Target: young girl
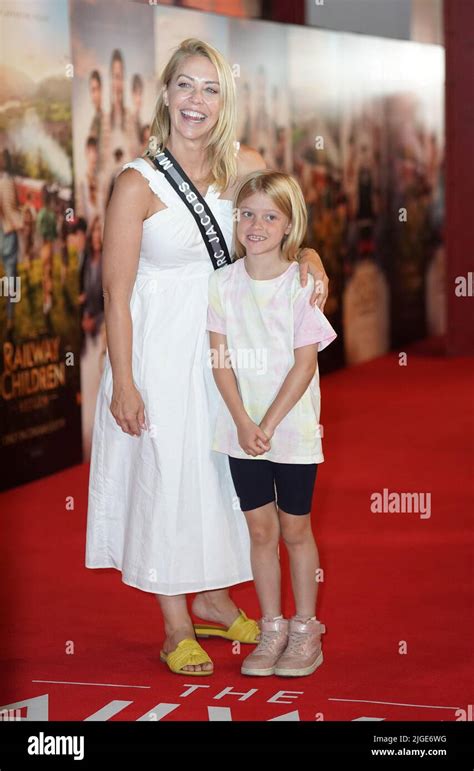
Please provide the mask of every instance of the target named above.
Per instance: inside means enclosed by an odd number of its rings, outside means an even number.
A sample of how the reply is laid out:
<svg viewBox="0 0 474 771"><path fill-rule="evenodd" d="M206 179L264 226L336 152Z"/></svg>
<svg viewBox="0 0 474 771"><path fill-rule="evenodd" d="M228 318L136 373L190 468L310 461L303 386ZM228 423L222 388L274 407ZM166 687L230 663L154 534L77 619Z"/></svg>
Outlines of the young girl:
<svg viewBox="0 0 474 771"><path fill-rule="evenodd" d="M260 643L243 661L241 672L247 675L309 676L322 662L321 635L326 629L315 617L319 557L311 529L310 512L317 465L323 461L319 424L320 399L317 353L335 339L336 333L321 311L308 302L313 290L313 277L302 289L296 256L305 234L307 222L306 207L301 190L293 178L282 173L263 170L247 176L236 191L235 206L239 213L235 236L236 253L233 264L213 272L210 277L208 319L212 365L215 381L223 399L217 418L212 449L227 454L234 485L250 530L252 570L262 613ZM280 567L277 547L282 536L289 553L296 614L290 621L281 615Z"/></svg>

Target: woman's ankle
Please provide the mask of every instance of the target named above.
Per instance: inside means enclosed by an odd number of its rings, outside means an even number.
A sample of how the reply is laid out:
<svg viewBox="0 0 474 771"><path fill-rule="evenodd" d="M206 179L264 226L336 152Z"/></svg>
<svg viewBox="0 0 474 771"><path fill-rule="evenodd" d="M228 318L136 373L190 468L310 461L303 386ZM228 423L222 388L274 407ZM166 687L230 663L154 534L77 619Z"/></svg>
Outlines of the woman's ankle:
<svg viewBox="0 0 474 771"><path fill-rule="evenodd" d="M195 637L193 624L192 623L185 623L174 626L175 625L165 625L165 636L167 639L180 638L182 639L187 638L193 638Z"/></svg>

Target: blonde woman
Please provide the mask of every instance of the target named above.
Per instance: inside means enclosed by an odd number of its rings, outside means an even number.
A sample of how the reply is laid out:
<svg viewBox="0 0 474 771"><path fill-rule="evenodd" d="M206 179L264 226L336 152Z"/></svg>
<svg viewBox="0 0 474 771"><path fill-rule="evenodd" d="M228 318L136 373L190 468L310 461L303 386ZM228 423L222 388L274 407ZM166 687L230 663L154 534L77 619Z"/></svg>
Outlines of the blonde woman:
<svg viewBox="0 0 474 771"><path fill-rule="evenodd" d="M125 164L117 179L107 211L104 232L103 275L108 352L98 397L94 426L89 493L86 563L87 568L115 567L121 571L123 582L156 595L162 610L166 635L160 655L172 672L188 675L211 675L213 663L194 637L211 634L246 643L258 642L260 628L231 601L227 588L252 579L249 538L245 518L239 506L226 458L210 449L220 396L209 365L209 337L206 327L209 276L213 268L198 226L180 196L146 156ZM259 154L250 148L238 148L235 139L236 111L235 91L231 69L220 53L205 42L188 38L174 52L164 70L151 132L161 147L170 150L211 209L230 249L232 237L232 196L243 175L266 166ZM323 306L327 293L327 280L319 256L311 250L300 261L302 281L309 270L325 289L311 300ZM194 627L187 605L187 594L194 593L192 614L209 623Z"/></svg>

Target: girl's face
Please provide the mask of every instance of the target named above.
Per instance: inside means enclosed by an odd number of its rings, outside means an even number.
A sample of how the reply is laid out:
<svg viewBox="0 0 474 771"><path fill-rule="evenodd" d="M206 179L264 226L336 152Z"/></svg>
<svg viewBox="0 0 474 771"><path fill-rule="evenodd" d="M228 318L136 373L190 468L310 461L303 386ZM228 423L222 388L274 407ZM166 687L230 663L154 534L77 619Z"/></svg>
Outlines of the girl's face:
<svg viewBox="0 0 474 771"><path fill-rule="evenodd" d="M196 55L185 58L178 66L169 86L164 91L165 103L168 102L171 124L174 129L189 139L197 139L205 137L217 123L221 102L221 97L217 71L213 64L204 56Z"/></svg>
<svg viewBox="0 0 474 771"><path fill-rule="evenodd" d="M287 216L281 211L267 194L260 192L251 195L242 200L239 207L240 216L237 225L237 237L244 247L247 254L254 255L265 254L273 250L279 250L284 236L290 232L291 222Z"/></svg>

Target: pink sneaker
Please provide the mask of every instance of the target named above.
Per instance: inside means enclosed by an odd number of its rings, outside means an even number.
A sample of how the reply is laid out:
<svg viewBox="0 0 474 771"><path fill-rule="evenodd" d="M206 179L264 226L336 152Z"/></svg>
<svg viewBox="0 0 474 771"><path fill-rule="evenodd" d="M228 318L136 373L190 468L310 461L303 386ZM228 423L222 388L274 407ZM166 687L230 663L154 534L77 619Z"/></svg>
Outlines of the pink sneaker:
<svg viewBox="0 0 474 771"><path fill-rule="evenodd" d="M241 673L245 675L262 676L272 675L275 670L275 665L287 645L288 639L288 620L283 618L270 620L263 618L260 623L260 641L254 651L243 660L241 668Z"/></svg>
<svg viewBox="0 0 474 771"><path fill-rule="evenodd" d="M323 657L321 645L321 636L326 630L325 625L313 618L303 623L296 618L291 618L289 625L289 634L288 645L276 664L274 671L275 675L286 676L305 676L314 672L323 662Z"/></svg>

